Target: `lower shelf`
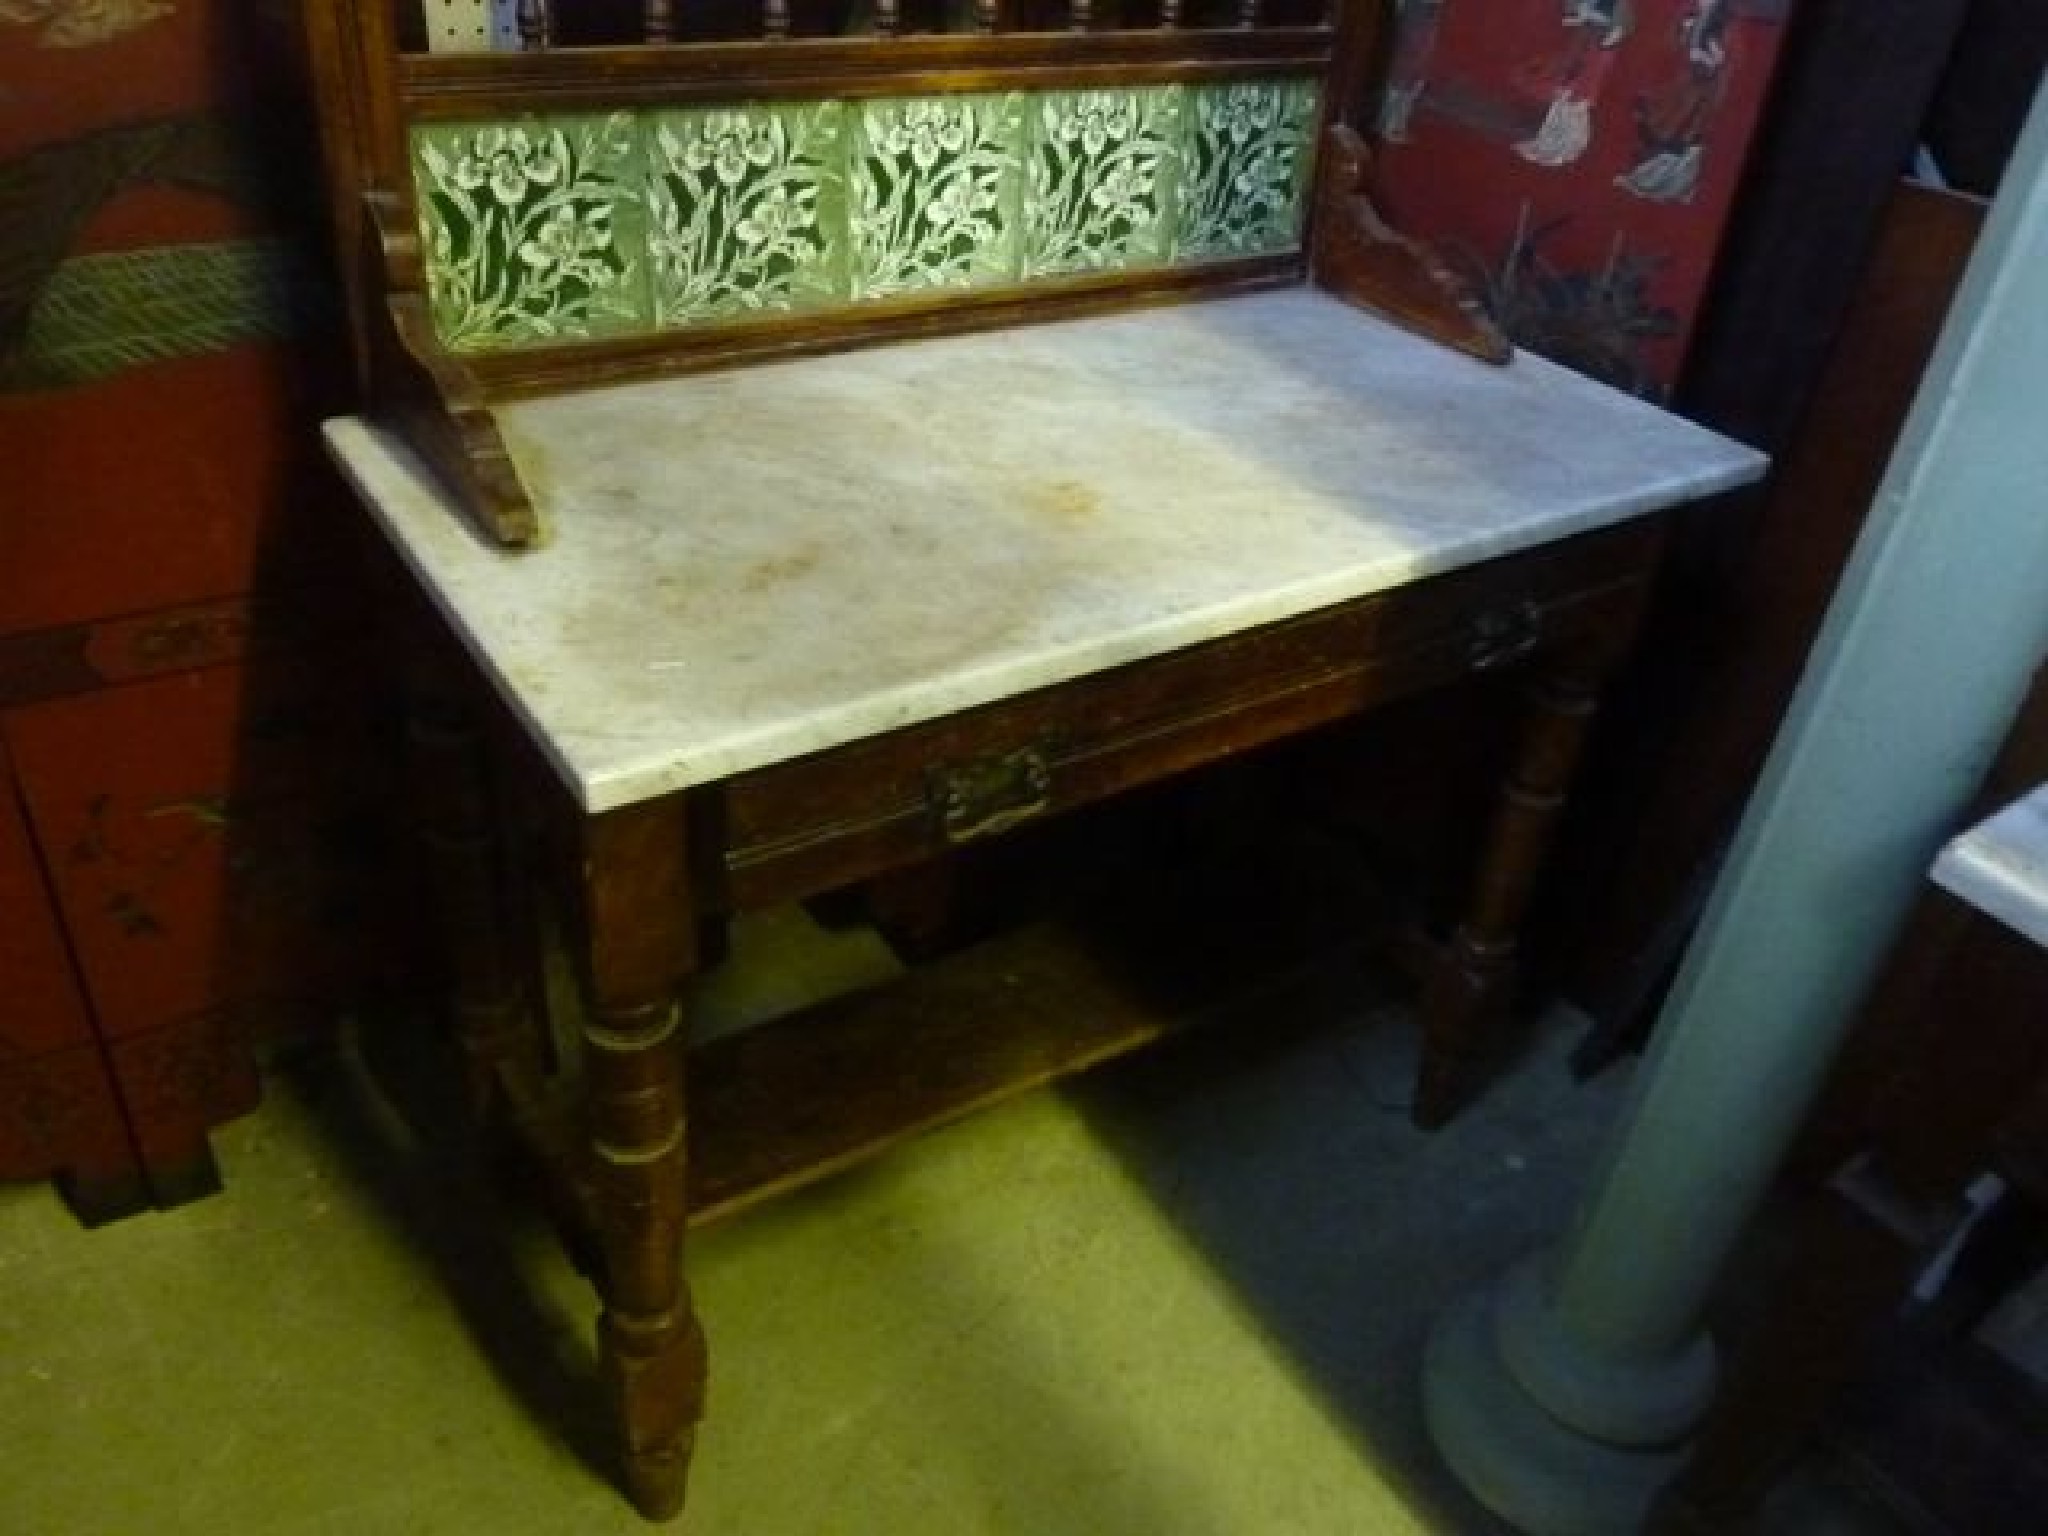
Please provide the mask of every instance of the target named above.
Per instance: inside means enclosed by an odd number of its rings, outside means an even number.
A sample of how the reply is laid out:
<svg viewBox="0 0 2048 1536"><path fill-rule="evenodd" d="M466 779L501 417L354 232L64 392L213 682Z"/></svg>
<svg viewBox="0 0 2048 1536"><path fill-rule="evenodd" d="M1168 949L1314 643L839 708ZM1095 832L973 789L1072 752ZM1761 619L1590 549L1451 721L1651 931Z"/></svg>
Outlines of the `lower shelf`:
<svg viewBox="0 0 2048 1536"><path fill-rule="evenodd" d="M856 1162L910 1136L1143 1045L1174 1029L1246 1004L1362 937L1365 927L1353 902L1300 899L1312 893L1296 885L1287 900L1262 900L1248 919L1243 899L1221 903L1184 890L1171 911L1109 910L1028 925L924 966L881 988L831 1000L701 1047L689 1059L691 1222L708 1222Z"/></svg>

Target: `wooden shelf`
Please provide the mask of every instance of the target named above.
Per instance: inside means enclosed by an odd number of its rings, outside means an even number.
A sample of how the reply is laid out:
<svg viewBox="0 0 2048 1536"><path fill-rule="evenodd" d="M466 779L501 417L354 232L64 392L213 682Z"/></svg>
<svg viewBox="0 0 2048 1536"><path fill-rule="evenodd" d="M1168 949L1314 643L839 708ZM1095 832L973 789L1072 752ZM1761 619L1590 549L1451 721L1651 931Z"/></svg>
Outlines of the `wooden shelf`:
<svg viewBox="0 0 2048 1536"><path fill-rule="evenodd" d="M707 1222L853 1164L901 1140L1146 1044L1178 1028L1231 1010L1364 940L1367 929L1355 901L1331 900L1327 883L1303 880L1268 897L1240 888L1234 901L1209 900L1206 888L1187 889L1171 915L1113 903L1078 917L1032 923L912 971L889 985L823 1003L700 1048L689 1059L690 1218Z"/></svg>

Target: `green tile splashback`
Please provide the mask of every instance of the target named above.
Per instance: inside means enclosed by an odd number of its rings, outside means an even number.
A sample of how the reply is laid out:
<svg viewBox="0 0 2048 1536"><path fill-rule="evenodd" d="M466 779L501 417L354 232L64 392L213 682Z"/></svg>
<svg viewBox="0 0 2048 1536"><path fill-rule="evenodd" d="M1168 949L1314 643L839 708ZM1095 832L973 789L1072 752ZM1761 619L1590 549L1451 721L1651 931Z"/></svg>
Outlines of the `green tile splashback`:
<svg viewBox="0 0 2048 1536"><path fill-rule="evenodd" d="M472 351L710 324L765 312L841 307L900 294L1194 263L1298 248L1319 87L1313 79L856 101L775 102L416 126L412 146L432 312L443 343Z"/></svg>
<svg viewBox="0 0 2048 1536"><path fill-rule="evenodd" d="M456 350L483 350L515 343L582 339L642 330L649 324L645 175L641 126L626 114L538 119L416 130L414 156L431 307L441 341Z"/></svg>
<svg viewBox="0 0 2048 1536"><path fill-rule="evenodd" d="M647 197L653 322L665 328L766 310L786 310L832 302L842 293L843 243L832 234L843 226L843 109L837 101L665 112L650 114Z"/></svg>
<svg viewBox="0 0 2048 1536"><path fill-rule="evenodd" d="M1028 142L1029 187L1024 273L1027 277L1161 265L1170 259L1175 171L1182 156L1182 124L1188 93L1179 87L1150 90L1106 90L1038 95L1031 103Z"/></svg>
<svg viewBox="0 0 2048 1536"><path fill-rule="evenodd" d="M856 301L933 288L958 288L1015 279L1019 223L1019 135L1024 98L1009 96L955 96L861 102L858 108L856 138L849 154L853 182L850 215L850 298Z"/></svg>

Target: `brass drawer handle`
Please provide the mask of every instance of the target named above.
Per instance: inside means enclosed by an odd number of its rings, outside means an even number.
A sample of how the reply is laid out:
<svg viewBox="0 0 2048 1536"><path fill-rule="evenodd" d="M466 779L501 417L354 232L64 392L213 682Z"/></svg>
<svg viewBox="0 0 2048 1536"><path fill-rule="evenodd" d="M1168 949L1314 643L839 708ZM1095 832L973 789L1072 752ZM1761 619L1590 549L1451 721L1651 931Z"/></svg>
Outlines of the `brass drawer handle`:
<svg viewBox="0 0 2048 1536"><path fill-rule="evenodd" d="M1473 618L1467 649L1468 666L1475 671L1489 670L1507 665L1525 656L1537 646L1541 629L1541 611L1533 600L1525 598L1509 606L1487 610Z"/></svg>
<svg viewBox="0 0 2048 1536"><path fill-rule="evenodd" d="M927 802L946 841L955 844L998 834L1050 808L1051 774L1044 752L1028 747L1001 754L973 758L956 764L933 766L927 774Z"/></svg>

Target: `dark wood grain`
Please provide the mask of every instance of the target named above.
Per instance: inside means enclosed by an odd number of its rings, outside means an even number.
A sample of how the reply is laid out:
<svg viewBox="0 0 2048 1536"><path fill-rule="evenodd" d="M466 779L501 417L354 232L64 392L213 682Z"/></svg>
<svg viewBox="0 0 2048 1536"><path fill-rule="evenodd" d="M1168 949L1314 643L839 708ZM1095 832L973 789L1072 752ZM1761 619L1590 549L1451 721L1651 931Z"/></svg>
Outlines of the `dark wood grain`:
<svg viewBox="0 0 2048 1536"><path fill-rule="evenodd" d="M1347 123L1335 123L1327 131L1316 202L1312 265L1317 284L1349 302L1383 315L1403 327L1486 362L1502 365L1511 359L1513 348L1469 285L1425 245L1403 235L1388 225L1369 198L1370 154L1363 136Z"/></svg>
<svg viewBox="0 0 2048 1536"><path fill-rule="evenodd" d="M1465 676L1495 615L1527 616L1532 642L1554 650L1627 628L1637 611L1655 556L1650 529L1631 526L1560 544L1504 566L1461 572L1375 598L850 745L822 761L806 759L739 776L724 787L725 903L736 910L809 895L870 873L915 862L945 848L928 800L930 768L979 754L1035 747L1051 764L1052 812L1071 809Z"/></svg>
<svg viewBox="0 0 2048 1536"><path fill-rule="evenodd" d="M695 963L684 806L671 798L592 818L580 828L584 1072L589 1184L593 1221L601 1251L599 1335L603 1370L618 1415L626 1488L636 1507L653 1519L680 1511L704 1394L706 1348L681 1271L686 1176L680 983Z"/></svg>
<svg viewBox="0 0 2048 1536"><path fill-rule="evenodd" d="M584 48L525 54L395 54L392 106L413 121L490 116L508 111L560 111L718 99L844 97L1062 87L1091 81L1142 82L1322 71L1330 62L1335 34L1324 26L1233 31L1133 31L923 35L890 39L792 38L779 43L725 42L658 48Z"/></svg>
<svg viewBox="0 0 2048 1536"><path fill-rule="evenodd" d="M1359 941L1328 913L1306 914L1298 925L1265 924L1266 943L1250 943L1226 909L1193 910L1183 903L1158 903L1156 891L1140 906L1148 920L1140 925L1102 913L1022 928L918 968L897 984L829 1003L713 1043L692 1055L692 1219L713 1220L851 1165L918 1133L1147 1044L1165 1033L1246 1003L1291 971Z"/></svg>
<svg viewBox="0 0 2048 1536"><path fill-rule="evenodd" d="M425 306L417 234L395 200L378 195L368 199L362 235L377 248L377 264L387 276L386 295L366 314L368 380L375 391L375 414L398 427L485 533L497 542L513 546L529 546L540 538L540 523L476 375L459 358L439 347Z"/></svg>
<svg viewBox="0 0 2048 1536"><path fill-rule="evenodd" d="M1604 675L1620 659L1640 610L1640 603L1586 646L1569 647L1540 663L1529 693L1522 734L1502 781L1492 821L1462 917L1449 939L1429 961L1421 1015L1425 1038L1413 1117L1424 1129L1439 1126L1460 1108L1496 1061L1513 997L1520 932L1586 742Z"/></svg>
<svg viewBox="0 0 2048 1536"><path fill-rule="evenodd" d="M463 367L490 399L513 399L577 388L704 372L737 364L850 350L870 345L1117 312L1163 304L1260 291L1299 282L1305 269L1300 254L1284 254L1215 262L1186 268L1144 270L1042 281L1025 290L1007 287L880 300L843 311L794 317L778 316L686 330L605 339L571 347L525 347L464 357Z"/></svg>

